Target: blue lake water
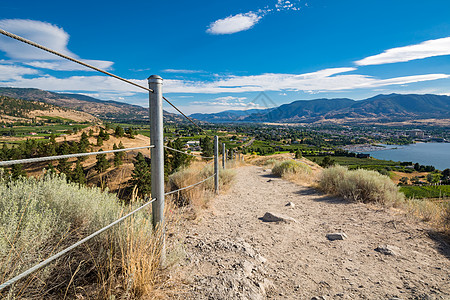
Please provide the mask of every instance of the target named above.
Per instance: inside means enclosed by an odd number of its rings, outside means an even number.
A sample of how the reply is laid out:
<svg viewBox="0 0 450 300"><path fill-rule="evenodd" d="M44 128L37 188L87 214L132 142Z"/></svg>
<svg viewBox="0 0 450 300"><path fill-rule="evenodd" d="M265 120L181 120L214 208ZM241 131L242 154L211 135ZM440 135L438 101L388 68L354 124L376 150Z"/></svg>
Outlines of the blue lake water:
<svg viewBox="0 0 450 300"><path fill-rule="evenodd" d="M414 163L418 163L422 165L432 165L439 170L443 170L450 167L450 143L418 143L404 146L392 145L384 145L387 147L382 150L371 151L363 153L368 153L373 157L378 159L398 161L411 161Z"/></svg>

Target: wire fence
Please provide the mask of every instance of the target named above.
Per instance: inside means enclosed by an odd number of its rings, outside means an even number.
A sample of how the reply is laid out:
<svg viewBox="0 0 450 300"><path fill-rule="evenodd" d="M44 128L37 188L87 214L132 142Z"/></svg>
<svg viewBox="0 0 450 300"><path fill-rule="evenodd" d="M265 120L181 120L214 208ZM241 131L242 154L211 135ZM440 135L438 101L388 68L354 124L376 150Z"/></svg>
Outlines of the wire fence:
<svg viewBox="0 0 450 300"><path fill-rule="evenodd" d="M166 146L162 146L162 136L159 136L154 145L122 149L82 153L69 154L52 156L21 159L5 161L0 161L0 167L56 160L74 158L87 156L120 152L154 148L155 153L159 156L163 147L170 150L197 157L208 159L214 158L215 166L214 174L196 183L176 190L161 194L162 201L164 201L164 196L171 195L184 190L195 187L214 177L215 179L216 192L218 192L218 160L217 149L215 149L215 156L209 157L190 153ZM193 119L189 117L162 95L161 91L156 88L156 90L142 86L136 83L91 65L82 61L53 50L34 42L9 32L0 28L0 33L6 36L68 60L107 75L144 90L150 92L150 96L158 94L163 99L190 122L203 132L208 133L196 123ZM0 291L12 285L18 281L49 264L79 246L105 231L111 228L154 202L158 203L158 198L156 197L129 213L68 247L22 273L14 277L0 285ZM161 125L162 123L162 105L159 112L161 117ZM154 77L152 83L158 83L157 77ZM217 135L215 138L215 147L217 148ZM160 168L156 169L161 172Z"/></svg>
<svg viewBox="0 0 450 300"><path fill-rule="evenodd" d="M65 254L81 245L126 219L146 207L158 199L154 198L131 212L79 241L59 252L55 254L38 264L32 267L20 274L14 277L0 285L0 291L12 285L18 281L24 278L49 264ZM155 146L153 144L148 146L138 147L94 152L63 155L55 156L26 159L6 161L0 162L0 166L7 166L25 163L31 163L54 160L68 158L78 157L110 153L129 151L152 148ZM207 178L196 183L176 190L165 193L164 195L171 195L184 190L195 187L216 176L216 172L211 176L207 177ZM184 152L173 148L167 147L168 148L188 155L191 153Z"/></svg>

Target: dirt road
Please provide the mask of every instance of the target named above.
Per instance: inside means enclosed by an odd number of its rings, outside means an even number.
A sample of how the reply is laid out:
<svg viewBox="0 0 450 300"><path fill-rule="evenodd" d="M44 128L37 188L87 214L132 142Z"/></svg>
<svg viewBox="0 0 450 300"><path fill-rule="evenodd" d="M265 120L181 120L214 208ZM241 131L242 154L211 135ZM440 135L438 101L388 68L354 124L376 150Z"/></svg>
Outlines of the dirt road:
<svg viewBox="0 0 450 300"><path fill-rule="evenodd" d="M237 169L237 179L230 190L214 199L211 209L197 222L187 224L184 235L184 245L186 260L182 267L187 277L188 299L416 299L450 299L450 248L443 238L422 223L408 218L392 209L382 209L362 204L348 203L342 200L325 196L310 188L300 186L271 176L269 171L258 167L248 166ZM282 223L265 222L260 219L267 212L273 212L294 218L298 222ZM325 235L341 231L347 235L347 239L331 241ZM387 245L391 255L375 251L377 247ZM289 202L295 203L295 207L284 206Z"/></svg>

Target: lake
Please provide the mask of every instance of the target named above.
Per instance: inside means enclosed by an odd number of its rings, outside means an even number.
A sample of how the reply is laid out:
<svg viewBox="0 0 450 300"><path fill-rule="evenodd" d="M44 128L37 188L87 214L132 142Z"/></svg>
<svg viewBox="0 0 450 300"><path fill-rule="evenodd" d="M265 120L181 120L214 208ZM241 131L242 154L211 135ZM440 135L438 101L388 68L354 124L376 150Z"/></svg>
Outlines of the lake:
<svg viewBox="0 0 450 300"><path fill-rule="evenodd" d="M376 150L362 153L368 153L373 157L378 159L398 161L411 161L414 163L418 163L422 165L431 165L440 170L443 170L450 167L450 143L418 143L403 146L395 145L383 145L387 148L382 148L382 150Z"/></svg>

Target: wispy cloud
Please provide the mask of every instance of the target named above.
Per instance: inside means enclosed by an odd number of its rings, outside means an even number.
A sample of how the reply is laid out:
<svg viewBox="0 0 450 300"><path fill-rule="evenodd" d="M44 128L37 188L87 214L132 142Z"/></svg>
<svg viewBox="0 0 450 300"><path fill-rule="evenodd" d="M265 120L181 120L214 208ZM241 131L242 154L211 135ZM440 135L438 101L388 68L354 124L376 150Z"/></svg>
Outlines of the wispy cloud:
<svg viewBox="0 0 450 300"><path fill-rule="evenodd" d="M200 73L205 73L205 71L201 70L196 70L178 69L165 69L161 71L167 73L191 74Z"/></svg>
<svg viewBox="0 0 450 300"><path fill-rule="evenodd" d="M301 91L309 93L313 93L329 91L339 91L363 88L370 88L382 86L406 84L416 82L428 81L447 78L450 78L449 74L436 74L416 75L385 79L380 79L371 76L358 74L340 74L356 70L355 68L331 68L310 73L300 74L290 74L268 73L260 75L246 76L229 76L213 81L208 82L200 81L169 80L165 80L165 91L177 93L231 93L255 92L268 91Z"/></svg>
<svg viewBox="0 0 450 300"><path fill-rule="evenodd" d="M211 81L190 81L178 79L164 79L164 93L201 94L236 93L270 91L300 91L310 93L351 90L358 89L400 85L449 78L449 74L426 74L380 79L372 76L357 74L344 74L356 70L355 68L331 68L310 73L298 74L290 74L270 73L248 76L238 76L234 75L217 78ZM0 64L1 68L12 70L12 75L8 75L6 71L1 73L2 77L0 84L19 87L34 87L46 90L63 91L76 91L109 93L122 96L123 93L131 92L138 93L143 91L113 78L102 76L74 76L63 78L58 78L53 76L36 74L33 69L21 68L15 68L9 65ZM134 82L146 86L147 81L130 79ZM226 99L217 98L223 104Z"/></svg>
<svg viewBox="0 0 450 300"><path fill-rule="evenodd" d="M68 42L70 37L68 33L58 26L45 22L32 20L16 19L5 19L0 21L0 27L6 30L69 56L79 59L79 57L67 48ZM0 40L0 50L5 52L8 57L14 61L23 63L35 67L60 71L91 70L71 62L65 61L61 58L41 50L12 39L1 35ZM114 62L98 60L83 60L86 62L100 68L109 69Z"/></svg>
<svg viewBox="0 0 450 300"><path fill-rule="evenodd" d="M250 29L260 21L263 17L272 12L275 12L292 10L296 11L301 9L297 5L298 0L277 0L274 6L245 13L241 13L234 15L229 16L225 18L216 20L209 25L206 31L208 33L216 35L231 34L243 31Z"/></svg>
<svg viewBox="0 0 450 300"><path fill-rule="evenodd" d="M422 59L430 57L446 55L450 55L450 37L449 37L425 41L419 44L411 45L403 47L399 47L386 50L383 53L367 57L361 60L355 62L355 64L362 66L371 65L389 64L390 63L405 62L418 59Z"/></svg>
<svg viewBox="0 0 450 300"><path fill-rule="evenodd" d="M209 25L209 27L207 30L208 33L217 35L228 34L232 34L238 32L247 30L253 27L263 16L263 12L247 12L249 13L242 14L242 13L227 17L226 18L217 20Z"/></svg>
<svg viewBox="0 0 450 300"><path fill-rule="evenodd" d="M250 104L243 101L247 99L247 97L242 97L227 96L223 97L219 97L208 101L194 101L190 103L195 105L199 104L213 106L230 106L242 108L242 107L246 107Z"/></svg>

